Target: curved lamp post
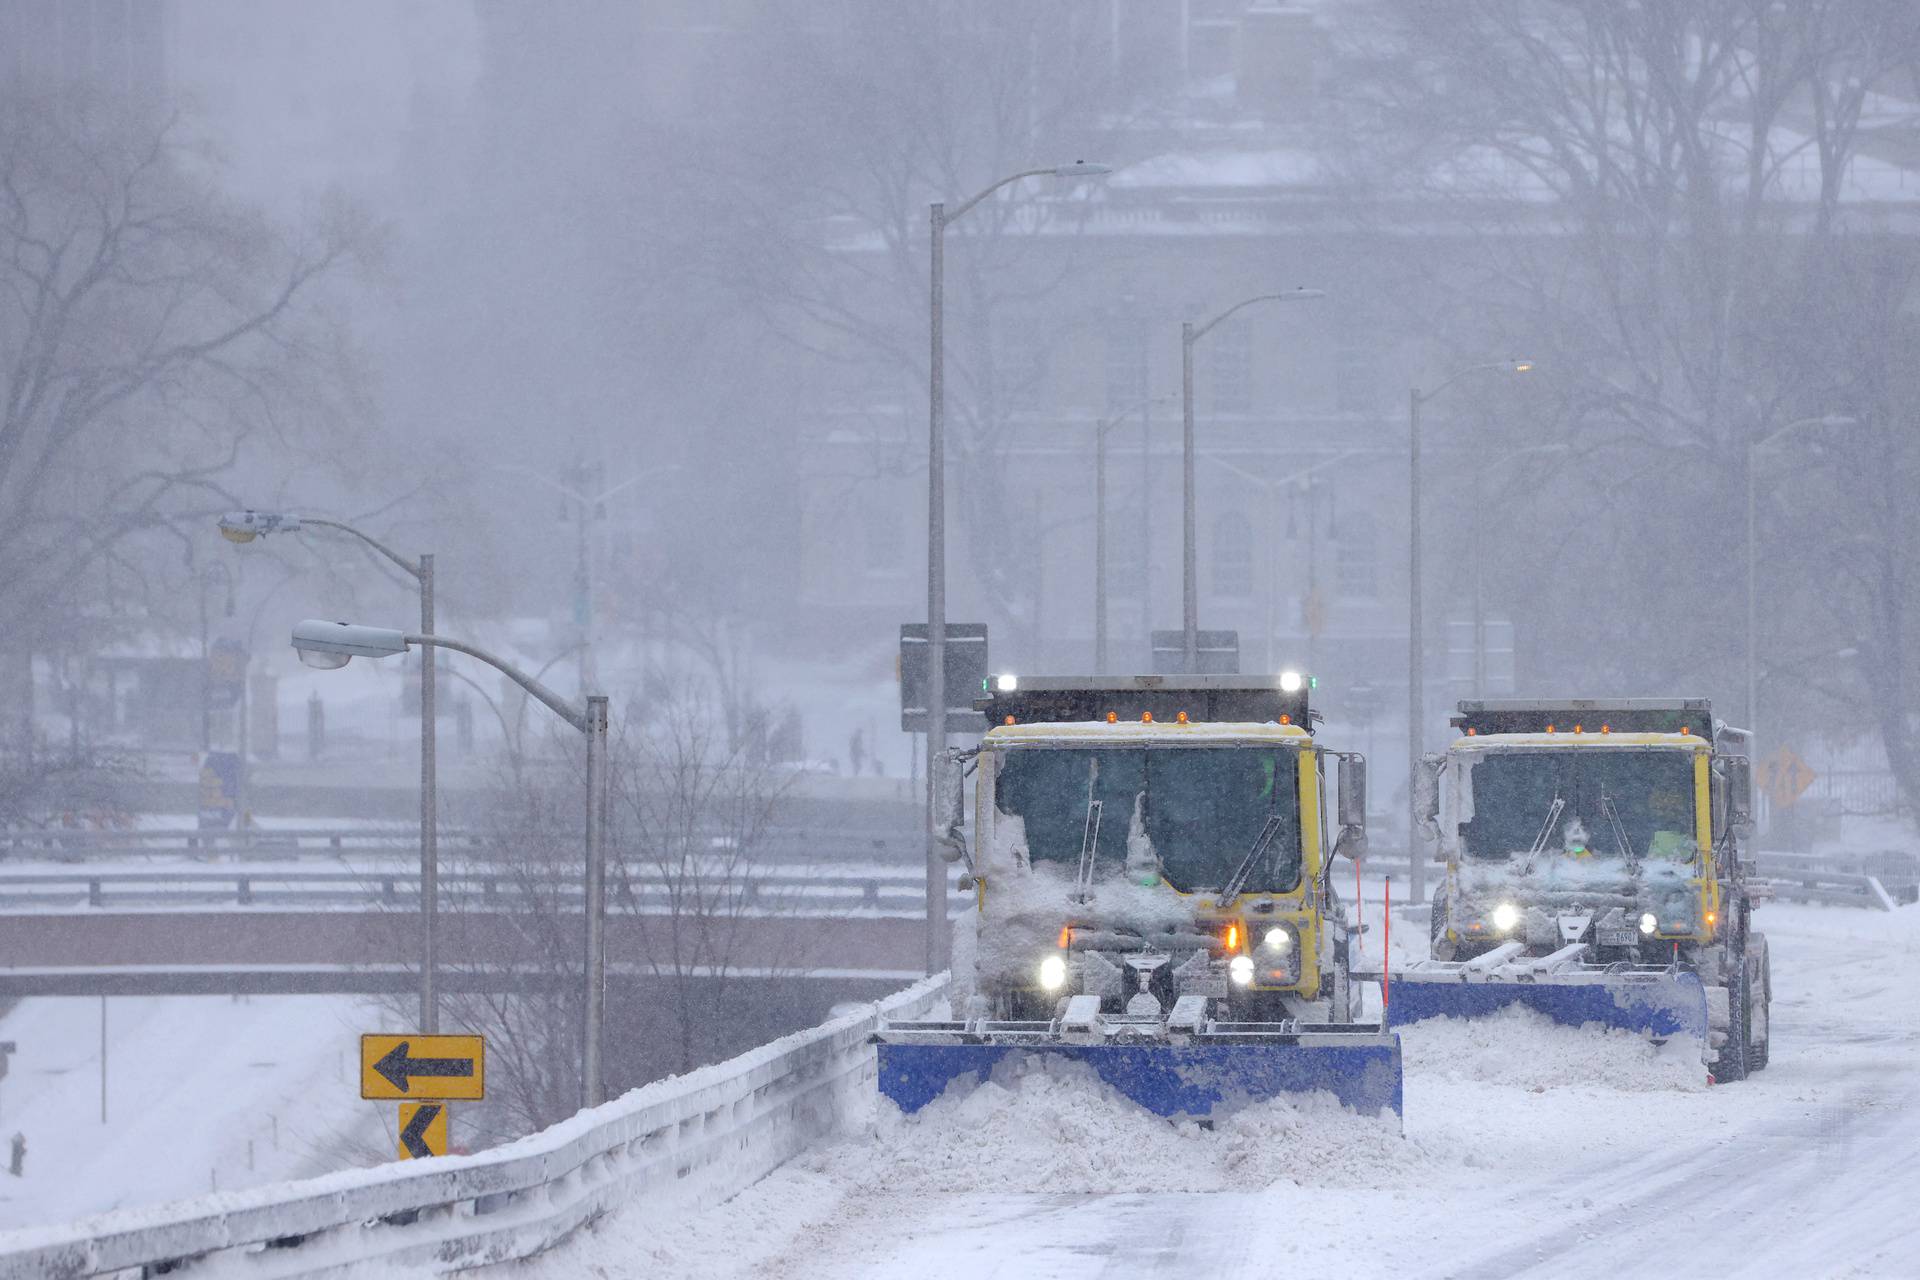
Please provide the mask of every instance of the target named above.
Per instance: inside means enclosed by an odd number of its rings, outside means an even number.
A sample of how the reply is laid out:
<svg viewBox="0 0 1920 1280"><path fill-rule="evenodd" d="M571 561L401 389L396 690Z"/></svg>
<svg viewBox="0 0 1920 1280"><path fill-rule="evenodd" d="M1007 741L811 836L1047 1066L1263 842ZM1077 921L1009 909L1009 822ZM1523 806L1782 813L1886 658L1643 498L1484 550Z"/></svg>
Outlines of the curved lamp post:
<svg viewBox="0 0 1920 1280"><path fill-rule="evenodd" d="M405 653L413 645L451 649L495 667L585 736L587 781L585 851L585 976L581 1035L582 1109L598 1105L603 1099L601 1054L605 991L605 854L608 813L608 701L605 695L586 695L584 707L568 702L532 676L478 646L447 637L308 618L294 627L291 640L303 664L322 669L339 669L355 657L387 657Z"/></svg>
<svg viewBox="0 0 1920 1280"><path fill-rule="evenodd" d="M1195 442L1193 350L1199 340L1237 312L1261 302L1281 302L1324 298L1324 292L1317 289L1298 288L1292 291L1262 294L1244 299L1198 325L1190 321L1182 323L1183 479L1183 638L1184 668L1187 674L1197 674L1198 658L1196 518L1195 509Z"/></svg>
<svg viewBox="0 0 1920 1280"><path fill-rule="evenodd" d="M434 663L422 663L420 692L421 736L420 832L422 953L420 985L420 1033L435 1034L439 1029L436 983L437 957L437 695ZM435 628L434 557L429 552L411 560L370 535L346 523L283 512L246 510L223 515L217 524L221 535L240 545L271 534L296 532L308 527L336 530L357 539L413 578L419 587L421 632L431 634Z"/></svg>
<svg viewBox="0 0 1920 1280"><path fill-rule="evenodd" d="M945 632L946 623L944 449L944 236L947 227L1001 188L1031 177L1082 178L1111 174L1110 166L1077 161L1072 164L1028 169L1001 178L950 210L943 201L930 204L929 519L928 556L928 762L946 745ZM944 966L946 911L946 864L935 832L932 769L929 762L927 787L926 902L925 968L930 975Z"/></svg>
<svg viewBox="0 0 1920 1280"><path fill-rule="evenodd" d="M1499 370L1515 373L1530 372L1534 366L1530 360L1506 360L1480 363L1461 368L1427 392L1414 387L1409 390L1410 462L1409 605L1409 843L1411 900L1414 904L1425 903L1425 851L1420 833L1415 782L1422 756L1424 703L1421 519L1421 435L1420 412L1424 404L1464 377L1477 372Z"/></svg>

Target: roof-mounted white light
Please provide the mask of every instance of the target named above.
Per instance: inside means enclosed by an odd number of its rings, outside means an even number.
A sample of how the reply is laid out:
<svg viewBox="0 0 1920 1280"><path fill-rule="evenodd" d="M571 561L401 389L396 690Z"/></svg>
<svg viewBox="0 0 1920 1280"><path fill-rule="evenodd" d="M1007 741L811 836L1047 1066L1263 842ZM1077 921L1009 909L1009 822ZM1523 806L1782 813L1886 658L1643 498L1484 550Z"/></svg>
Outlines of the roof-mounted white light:
<svg viewBox="0 0 1920 1280"><path fill-rule="evenodd" d="M1292 670L1282 671L1279 677L1279 686L1282 691L1288 693L1298 692L1303 686L1304 678L1301 673Z"/></svg>
<svg viewBox="0 0 1920 1280"><path fill-rule="evenodd" d="M1002 693L1010 693L1016 691L1018 684L1017 676L1013 673L1003 673L998 675L995 682L997 690Z"/></svg>

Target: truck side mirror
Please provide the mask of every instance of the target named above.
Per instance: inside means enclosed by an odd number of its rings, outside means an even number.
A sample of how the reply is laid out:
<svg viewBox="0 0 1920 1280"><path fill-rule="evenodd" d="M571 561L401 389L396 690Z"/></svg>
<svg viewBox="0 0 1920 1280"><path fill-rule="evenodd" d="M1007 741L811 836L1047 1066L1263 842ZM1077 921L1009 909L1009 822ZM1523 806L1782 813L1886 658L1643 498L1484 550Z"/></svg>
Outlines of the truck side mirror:
<svg viewBox="0 0 1920 1280"><path fill-rule="evenodd" d="M1412 783L1413 793L1413 814L1422 834L1429 840L1439 841L1441 835L1438 822L1440 803L1440 780L1445 764L1445 757L1437 753L1428 753L1421 758Z"/></svg>
<svg viewBox="0 0 1920 1280"><path fill-rule="evenodd" d="M1344 856L1357 863L1363 861L1367 851L1367 766L1364 756L1356 753L1341 753L1339 757L1339 767L1337 783L1337 808L1339 832L1334 849L1334 856Z"/></svg>
<svg viewBox="0 0 1920 1280"><path fill-rule="evenodd" d="M1340 758L1338 777L1338 823L1343 828L1366 826L1367 804L1367 765L1364 757L1358 754L1343 754Z"/></svg>
<svg viewBox="0 0 1920 1280"><path fill-rule="evenodd" d="M1745 755L1726 757L1723 767L1726 787L1728 824L1733 833L1744 841L1754 834L1751 760Z"/></svg>
<svg viewBox="0 0 1920 1280"><path fill-rule="evenodd" d="M965 808L966 759L968 754L957 750L946 750L935 756L931 762L933 791L933 837L948 862L962 861L968 854L963 832Z"/></svg>

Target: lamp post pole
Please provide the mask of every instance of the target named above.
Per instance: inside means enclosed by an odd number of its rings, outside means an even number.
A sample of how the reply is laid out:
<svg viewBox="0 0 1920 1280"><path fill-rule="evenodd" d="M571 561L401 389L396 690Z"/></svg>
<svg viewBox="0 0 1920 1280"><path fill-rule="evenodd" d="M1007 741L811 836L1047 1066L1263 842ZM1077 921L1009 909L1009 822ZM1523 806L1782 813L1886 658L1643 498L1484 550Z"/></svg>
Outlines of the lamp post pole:
<svg viewBox="0 0 1920 1280"><path fill-rule="evenodd" d="M1416 782L1421 764L1425 707L1423 646L1422 538L1421 533L1421 412L1423 405L1463 377L1476 372L1499 369L1523 374L1533 368L1531 361L1511 360L1480 363L1462 368L1425 393L1415 386L1409 390L1409 576L1408 759L1409 849L1411 902L1416 905L1426 901L1426 851L1420 831Z"/></svg>
<svg viewBox="0 0 1920 1280"><path fill-rule="evenodd" d="M933 761L946 745L945 630L946 584L944 446L944 236L947 223L945 203L935 202L930 205L929 524L927 595L928 658L926 804L927 808L925 864L926 929L923 944L923 964L928 975L944 968L946 902L944 857L932 834L936 800Z"/></svg>
<svg viewBox="0 0 1920 1280"><path fill-rule="evenodd" d="M437 712L435 673L431 655L423 654L421 674L420 890L421 959L419 985L419 1018L421 1034L436 1034L439 1027L437 991ZM328 528L354 537L417 581L422 632L431 636L434 626L434 557L427 552L412 560L346 522L252 510L223 516L218 525L224 537L239 544L276 532L294 532L306 527Z"/></svg>
<svg viewBox="0 0 1920 1280"><path fill-rule="evenodd" d="M1144 420L1150 412L1150 406L1170 398L1163 396L1143 396L1095 423L1096 500L1095 505L1095 569L1094 670L1099 675L1108 671L1109 633L1107 484L1107 438L1110 431L1119 426L1126 415L1138 407Z"/></svg>
<svg viewBox="0 0 1920 1280"><path fill-rule="evenodd" d="M308 619L295 626L292 643L305 662L332 670L344 665L354 656L383 657L404 654L410 647L445 648L468 655L500 671L586 737L585 870L583 900L584 979L580 1043L582 1109L595 1106L603 1100L602 1057L605 986L605 863L609 815L608 726L607 698L603 695L587 695L580 706L566 701L534 677L476 645L448 637Z"/></svg>
<svg viewBox="0 0 1920 1280"><path fill-rule="evenodd" d="M1182 323L1183 481L1183 649L1185 674L1198 674L1197 565L1195 494L1195 438L1193 380L1193 351L1197 342L1221 323L1242 309L1261 302L1317 299L1326 296L1322 290L1299 288L1288 292L1264 294L1246 298L1199 325L1190 321Z"/></svg>
<svg viewBox="0 0 1920 1280"><path fill-rule="evenodd" d="M1421 765L1424 710L1423 615L1422 611L1421 460L1420 410L1424 398L1416 387L1409 393L1409 476L1410 525L1409 546L1409 688L1408 769L1409 805L1409 870L1413 902L1424 902L1426 852L1420 831L1417 781Z"/></svg>
<svg viewBox="0 0 1920 1280"><path fill-rule="evenodd" d="M944 276L944 237L947 228L997 190L1028 177L1047 176L1070 178L1103 175L1111 171L1104 165L1082 163L1025 170L997 180L949 212L944 202L932 202L929 209L930 245L929 313L929 427L927 624L928 662L925 883L926 903L925 970L931 975L944 967L946 960L946 868L933 823L935 800L932 762L947 743L947 692L945 686L946 569L945 533Z"/></svg>
<svg viewBox="0 0 1920 1280"><path fill-rule="evenodd" d="M436 971L438 894L437 871L437 702L435 654L422 652L420 700L421 719L420 874L422 953L419 999L422 1034L438 1034L439 1026ZM435 627L434 556L423 553L418 560L416 574L419 584L421 633L432 635Z"/></svg>

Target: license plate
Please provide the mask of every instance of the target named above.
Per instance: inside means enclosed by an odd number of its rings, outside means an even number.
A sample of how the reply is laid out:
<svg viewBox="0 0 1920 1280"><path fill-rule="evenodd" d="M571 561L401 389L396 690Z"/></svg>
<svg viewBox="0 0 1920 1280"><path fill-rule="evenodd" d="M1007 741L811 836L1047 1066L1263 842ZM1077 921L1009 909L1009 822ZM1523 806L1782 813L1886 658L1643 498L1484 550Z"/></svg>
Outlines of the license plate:
<svg viewBox="0 0 1920 1280"><path fill-rule="evenodd" d="M1600 946L1632 946L1636 940L1636 930L1630 929L1612 930L1602 929L1596 931Z"/></svg>

